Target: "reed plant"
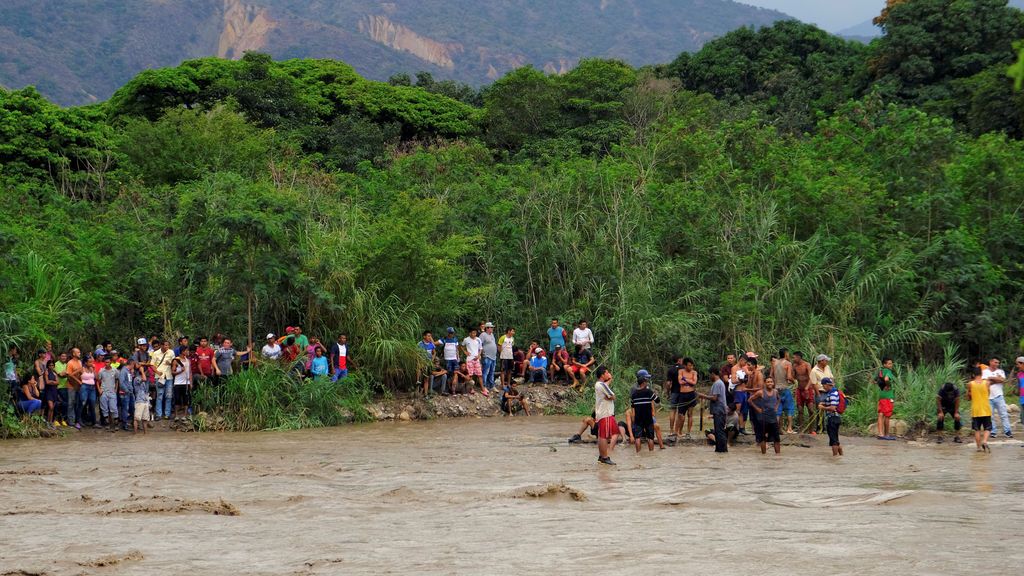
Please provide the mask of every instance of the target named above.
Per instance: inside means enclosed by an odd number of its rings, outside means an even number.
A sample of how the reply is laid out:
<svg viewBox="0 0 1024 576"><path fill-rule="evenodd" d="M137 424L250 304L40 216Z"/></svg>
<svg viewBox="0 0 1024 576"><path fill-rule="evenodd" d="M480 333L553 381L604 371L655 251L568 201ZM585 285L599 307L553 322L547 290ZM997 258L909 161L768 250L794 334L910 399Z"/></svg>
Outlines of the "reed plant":
<svg viewBox="0 0 1024 576"><path fill-rule="evenodd" d="M263 363L234 375L222 386L207 386L196 391L195 400L197 426L201 429L221 428L236 431L283 430L332 426L351 421L369 421L370 417L364 406L374 396L371 384L362 375L354 375L338 382L331 382L328 377L302 378L278 363Z"/></svg>

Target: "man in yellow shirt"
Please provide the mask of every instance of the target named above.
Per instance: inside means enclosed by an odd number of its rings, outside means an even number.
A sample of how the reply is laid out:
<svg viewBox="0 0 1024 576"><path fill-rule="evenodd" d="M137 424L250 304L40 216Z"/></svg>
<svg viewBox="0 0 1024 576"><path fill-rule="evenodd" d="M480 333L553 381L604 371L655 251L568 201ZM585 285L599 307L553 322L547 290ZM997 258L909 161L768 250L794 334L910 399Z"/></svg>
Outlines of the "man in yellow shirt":
<svg viewBox="0 0 1024 576"><path fill-rule="evenodd" d="M972 371L973 378L968 385L968 398L971 402L972 428L978 451L991 452L988 443L990 435L992 410L989 401L989 389L991 382L982 378L982 370L980 366L973 366Z"/></svg>
<svg viewBox="0 0 1024 576"><path fill-rule="evenodd" d="M159 421L161 417L170 418L171 414L173 395L173 384L172 363L175 357L173 350L171 350L169 341L163 340L159 349L154 351L150 356L150 362L154 369L156 387L155 420Z"/></svg>
<svg viewBox="0 0 1024 576"><path fill-rule="evenodd" d="M831 358L824 354L819 354L816 358L816 365L811 369L810 378L810 382L818 392L824 392L824 387L821 381L825 378L830 378L834 380L834 376L829 365Z"/></svg>

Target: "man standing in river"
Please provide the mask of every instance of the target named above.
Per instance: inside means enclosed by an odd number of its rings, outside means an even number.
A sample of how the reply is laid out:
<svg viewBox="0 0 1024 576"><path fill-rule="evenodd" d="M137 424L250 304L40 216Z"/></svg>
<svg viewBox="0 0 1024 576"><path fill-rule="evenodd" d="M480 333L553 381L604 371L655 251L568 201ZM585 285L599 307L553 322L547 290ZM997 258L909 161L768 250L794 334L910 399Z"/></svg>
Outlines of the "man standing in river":
<svg viewBox="0 0 1024 576"><path fill-rule="evenodd" d="M804 360L803 353L798 351L793 354L792 370L796 383L796 402L798 413L797 417L798 421L798 427L802 432L807 422L813 420L816 405L815 400L815 392L813 388L810 384L810 375L811 367L809 363Z"/></svg>
<svg viewBox="0 0 1024 576"><path fill-rule="evenodd" d="M796 406L791 387L796 380L791 362L790 362L788 349L782 348L779 352L779 357L773 361L772 368L773 378L779 398L779 416L785 415L786 423L785 434L793 434L793 418Z"/></svg>
<svg viewBox="0 0 1024 576"><path fill-rule="evenodd" d="M602 366L596 370L595 397L595 418L597 422L598 434L599 463L610 465L616 465L609 457L609 447L612 439L618 432L618 425L615 419L615 395L611 388L611 384L613 377L610 371L606 367Z"/></svg>

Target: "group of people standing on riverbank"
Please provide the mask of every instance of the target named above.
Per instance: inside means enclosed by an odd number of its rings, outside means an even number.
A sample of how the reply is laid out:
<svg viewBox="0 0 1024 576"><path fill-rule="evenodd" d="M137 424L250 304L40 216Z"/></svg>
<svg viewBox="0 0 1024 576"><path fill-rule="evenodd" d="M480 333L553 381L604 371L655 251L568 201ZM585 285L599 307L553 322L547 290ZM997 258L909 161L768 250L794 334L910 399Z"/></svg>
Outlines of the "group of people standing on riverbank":
<svg viewBox="0 0 1024 576"><path fill-rule="evenodd" d="M237 349L230 338L218 333L212 340L201 336L194 345L186 335L178 338L177 343L155 336L137 339L133 348L122 353L108 340L84 354L78 346L56 354L51 343L39 349L31 363L23 359L17 346L9 348L3 372L16 408L26 414L41 411L49 424L55 428L92 426L145 432L152 422L191 414L193 392L198 388L222 386L237 370L244 370L257 362L278 362L296 377L328 377L335 381L347 377L351 367L347 335L342 334L327 348L316 337L308 338L298 326L285 328L286 335L278 339L271 333L257 358L250 342L245 349Z"/></svg>
<svg viewBox="0 0 1024 576"><path fill-rule="evenodd" d="M529 414L529 405L518 389L518 383L547 383L561 379L577 390L583 390L595 362L593 351L594 335L586 320L580 320L571 333L572 353L567 350L570 335L557 319L552 319L547 331L548 341L547 348L541 346L537 340L531 340L524 346L517 344L516 329L508 326L501 335L495 335L495 325L490 322L482 322L460 340L456 328L448 327L443 338L436 341L431 331L424 331L418 345L423 354L423 361L419 376L422 393L425 397L435 393L443 395L474 394L491 395L498 381L501 385L500 404L505 413L513 413L521 408Z"/></svg>
<svg viewBox="0 0 1024 576"><path fill-rule="evenodd" d="M758 445L763 455L771 443L776 454L781 453L781 434L794 434L793 419L798 414L798 428L811 434L825 430L833 456L843 456L839 433L848 398L838 388L830 367L831 358L824 354L817 355L813 366L804 360L802 353L783 349L765 366L760 368L758 355L751 351L736 355L730 354L722 366L711 366L707 372L711 385L708 393L698 391L698 375L692 359L677 356L667 372L664 389L669 399L669 426L675 439L681 437L684 421L687 427L686 438L690 440L694 408L702 414L699 402L707 401L714 426L702 433L717 452L727 452L730 439L746 434L745 423L750 422ZM660 398L651 388L651 374L645 369L638 370L623 421L616 420L612 373L604 366L596 369L594 411L569 442L580 442L586 429L597 438L600 463L614 465L609 454L619 439L634 444L638 453L644 441L652 451L655 440L664 449L662 433L655 417ZM992 414L998 414L1006 438L1013 438L1003 387L1007 379L997 357L972 366L972 379L967 386L967 397L971 402L972 426L978 451L989 452L988 439L994 433ZM896 380L892 358L885 358L873 381L879 388L877 407L877 439L895 440L890 428L896 397ZM936 428L941 443L945 419L952 417L955 432L954 441L960 443L960 389L955 383L942 383L936 394L937 414ZM1017 357L1015 381L1021 393L1021 424L1024 425L1024 357Z"/></svg>
<svg viewBox="0 0 1024 576"><path fill-rule="evenodd" d="M802 353L796 352L791 360L788 350L784 349L765 366L760 368L758 355L751 350L739 355L729 354L724 365L708 367L707 373L711 383L709 392L698 391L698 375L693 359L677 356L667 372L663 388L669 399L669 424L673 437L680 437L685 422L687 439L691 438L694 411L701 413L700 401L708 401L713 424L711 430L701 432L715 447L715 452L727 452L730 425L735 434L746 434L746 422L750 421L757 442L763 454L771 443L776 454L781 452L782 421L786 423L785 433L793 434L793 419L799 407L801 420L805 416L813 434L821 427L827 432L833 456L843 455L839 432L846 403L845 396L838 390L829 364L831 360L826 354L817 355L814 367L804 361ZM639 451L644 440L652 451L655 438L664 449L663 437L655 416L660 397L651 388L651 373L642 369L636 373L636 384L631 390L625 423L615 419L615 395L611 385L613 376L605 366L599 366L596 373L594 414L584 425L592 424L592 433L598 438L599 463L614 465L609 454L619 439L627 439ZM582 431L570 438L570 443L581 441Z"/></svg>

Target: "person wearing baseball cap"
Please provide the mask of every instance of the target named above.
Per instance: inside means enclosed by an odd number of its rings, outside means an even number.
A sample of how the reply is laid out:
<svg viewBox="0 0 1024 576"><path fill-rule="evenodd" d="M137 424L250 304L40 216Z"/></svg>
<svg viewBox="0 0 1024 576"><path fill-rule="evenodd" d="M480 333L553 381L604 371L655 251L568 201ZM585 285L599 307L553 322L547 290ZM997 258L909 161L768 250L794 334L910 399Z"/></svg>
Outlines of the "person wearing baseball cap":
<svg viewBox="0 0 1024 576"><path fill-rule="evenodd" d="M660 404L660 399L657 394L649 385L652 376L645 368L636 372L637 384L630 397L632 411L633 437L636 451L640 453L642 441L646 439L649 451L653 451L655 438L654 403ZM659 437L659 443L664 450L664 446Z"/></svg>
<svg viewBox="0 0 1024 576"><path fill-rule="evenodd" d="M449 383L454 387L455 381L455 374L459 367L459 341L454 327L448 327L446 331L446 336L441 341L443 349L443 358L448 376Z"/></svg>
<svg viewBox="0 0 1024 576"><path fill-rule="evenodd" d="M839 438L839 430L842 420L839 413L840 399L840 393L836 387L832 377L826 377L821 379L821 384L824 388L824 393L822 401L818 405L819 409L825 412L826 431L829 438L829 444L832 450L832 456L843 456L843 450Z"/></svg>
<svg viewBox="0 0 1024 576"><path fill-rule="evenodd" d="M539 382L545 384L548 382L547 373L548 362L546 357L542 355L543 349L538 346L532 350L529 362L529 368L530 372L528 382L532 383Z"/></svg>
<svg viewBox="0 0 1024 576"><path fill-rule="evenodd" d="M280 359L282 352L282 348L276 339L275 334L269 332L266 337L267 343L261 348L261 356L266 359L271 360L276 360Z"/></svg>

